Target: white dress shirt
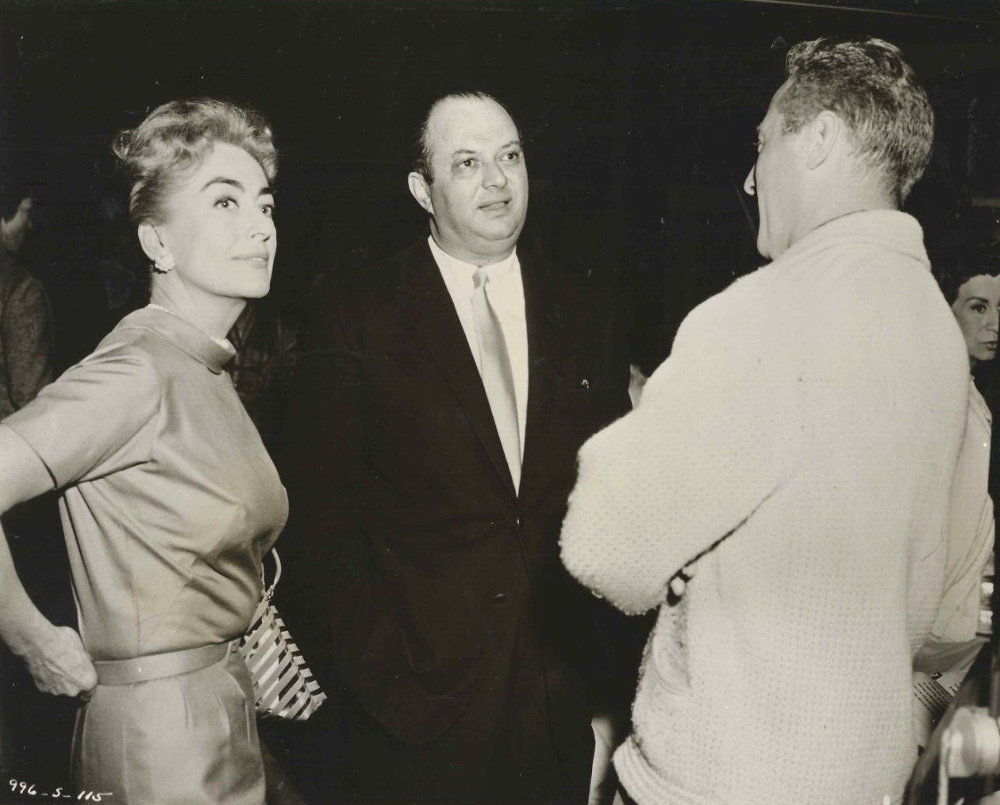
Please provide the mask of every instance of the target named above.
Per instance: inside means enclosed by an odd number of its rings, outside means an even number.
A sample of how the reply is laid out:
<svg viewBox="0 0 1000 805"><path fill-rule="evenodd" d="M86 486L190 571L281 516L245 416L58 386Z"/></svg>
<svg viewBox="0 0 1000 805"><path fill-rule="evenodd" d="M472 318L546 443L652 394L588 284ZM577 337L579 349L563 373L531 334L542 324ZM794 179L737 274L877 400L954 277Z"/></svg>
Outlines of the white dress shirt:
<svg viewBox="0 0 1000 805"><path fill-rule="evenodd" d="M511 363L522 461L524 456L525 429L528 389L528 350L524 292L520 266L515 249L508 258L489 267L488 298L499 319ZM481 375L478 339L473 318L472 297L474 290L474 274L478 267L453 257L438 246L432 237L428 237L428 243L454 305L467 339L472 354Z"/></svg>
<svg viewBox="0 0 1000 805"><path fill-rule="evenodd" d="M512 368L522 460L524 456L525 430L529 366L524 292L520 266L515 249L508 258L490 267L490 279L487 288L488 297L499 318ZM453 302L478 369L482 373L477 335L473 318L472 299L474 284L473 276L478 267L451 256L437 245L433 238L429 236L428 243ZM616 725L611 715L599 714L591 725L595 735L595 751L592 768L589 803L608 802L608 782L615 779L610 776L612 752L623 736L622 724Z"/></svg>

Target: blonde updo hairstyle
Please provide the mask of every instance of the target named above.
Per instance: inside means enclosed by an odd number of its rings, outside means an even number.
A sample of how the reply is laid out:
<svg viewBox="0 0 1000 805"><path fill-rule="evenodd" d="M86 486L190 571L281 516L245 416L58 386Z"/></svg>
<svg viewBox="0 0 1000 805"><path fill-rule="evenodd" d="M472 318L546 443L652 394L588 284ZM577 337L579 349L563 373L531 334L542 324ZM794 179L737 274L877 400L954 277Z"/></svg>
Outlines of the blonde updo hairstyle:
<svg viewBox="0 0 1000 805"><path fill-rule="evenodd" d="M197 167L217 142L223 142L243 149L259 163L269 183L273 183L277 172L278 158L269 124L261 114L251 108L212 98L198 98L168 102L154 109L138 127L120 132L113 143L113 149L123 170L131 182L130 215L134 224L163 222L164 203L176 183L190 170Z"/></svg>

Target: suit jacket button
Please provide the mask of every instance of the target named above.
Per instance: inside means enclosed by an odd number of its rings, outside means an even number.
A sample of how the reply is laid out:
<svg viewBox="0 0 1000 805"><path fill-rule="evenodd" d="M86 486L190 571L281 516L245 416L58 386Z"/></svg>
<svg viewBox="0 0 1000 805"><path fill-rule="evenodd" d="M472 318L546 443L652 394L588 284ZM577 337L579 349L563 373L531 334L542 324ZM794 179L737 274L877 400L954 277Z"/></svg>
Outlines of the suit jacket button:
<svg viewBox="0 0 1000 805"><path fill-rule="evenodd" d="M498 605L504 605L507 600L507 595L501 592L494 596L494 602Z"/></svg>

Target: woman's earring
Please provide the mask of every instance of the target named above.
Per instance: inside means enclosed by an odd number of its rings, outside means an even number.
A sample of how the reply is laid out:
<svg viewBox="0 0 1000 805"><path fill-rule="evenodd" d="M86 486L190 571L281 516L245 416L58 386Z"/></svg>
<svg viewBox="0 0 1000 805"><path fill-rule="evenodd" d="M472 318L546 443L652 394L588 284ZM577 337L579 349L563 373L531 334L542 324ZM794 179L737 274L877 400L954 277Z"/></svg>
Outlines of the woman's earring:
<svg viewBox="0 0 1000 805"><path fill-rule="evenodd" d="M164 255L163 257L154 261L153 270L157 273L162 274L166 274L173 269L175 264L173 258L169 255Z"/></svg>

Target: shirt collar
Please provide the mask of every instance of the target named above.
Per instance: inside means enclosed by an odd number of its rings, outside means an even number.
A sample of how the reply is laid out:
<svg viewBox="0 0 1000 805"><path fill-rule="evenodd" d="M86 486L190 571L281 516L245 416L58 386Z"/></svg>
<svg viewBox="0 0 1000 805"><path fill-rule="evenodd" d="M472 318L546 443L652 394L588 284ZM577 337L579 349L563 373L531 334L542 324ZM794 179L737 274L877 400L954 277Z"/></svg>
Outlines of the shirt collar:
<svg viewBox="0 0 1000 805"><path fill-rule="evenodd" d="M428 236L428 245L439 268L451 278L460 280L471 287L473 283L473 276L479 267L473 264L461 260L449 254L438 245L432 236ZM490 283L495 283L504 279L512 273L519 264L515 248L508 257L497 263L485 266Z"/></svg>
<svg viewBox="0 0 1000 805"><path fill-rule="evenodd" d="M837 217L811 231L786 250L775 262L801 258L816 251L839 245L862 242L882 245L913 258L929 266L929 262L923 242L923 232L917 220L908 214L897 210L882 209L856 212Z"/></svg>
<svg viewBox="0 0 1000 805"><path fill-rule="evenodd" d="M149 330L200 362L215 374L220 374L225 366L235 355L235 350L228 341L220 343L179 316L154 308L147 307L138 310L125 317L117 327L125 329L131 327Z"/></svg>

